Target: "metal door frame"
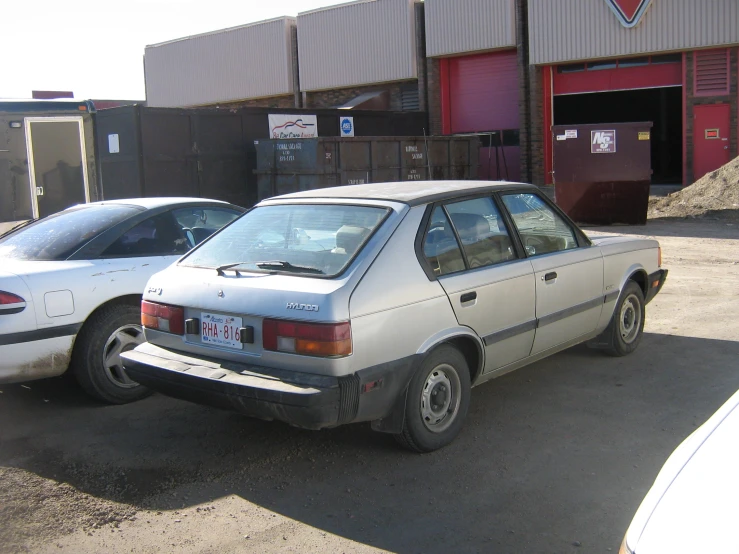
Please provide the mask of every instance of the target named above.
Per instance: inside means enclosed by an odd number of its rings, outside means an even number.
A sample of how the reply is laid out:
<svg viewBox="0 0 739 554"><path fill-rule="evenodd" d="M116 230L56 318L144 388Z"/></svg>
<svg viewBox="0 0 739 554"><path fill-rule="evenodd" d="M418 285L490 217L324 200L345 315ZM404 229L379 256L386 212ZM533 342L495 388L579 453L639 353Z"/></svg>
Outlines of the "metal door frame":
<svg viewBox="0 0 739 554"><path fill-rule="evenodd" d="M31 124L37 122L74 122L78 123L81 158L81 164L83 172L83 183L85 199L86 204L90 202L89 180L88 173L84 131L84 124L82 116L57 116L55 117L28 117L24 118L24 122L26 135L26 145L29 168L29 179L33 216L35 218L39 218L38 199L36 192L35 166L33 154Z"/></svg>

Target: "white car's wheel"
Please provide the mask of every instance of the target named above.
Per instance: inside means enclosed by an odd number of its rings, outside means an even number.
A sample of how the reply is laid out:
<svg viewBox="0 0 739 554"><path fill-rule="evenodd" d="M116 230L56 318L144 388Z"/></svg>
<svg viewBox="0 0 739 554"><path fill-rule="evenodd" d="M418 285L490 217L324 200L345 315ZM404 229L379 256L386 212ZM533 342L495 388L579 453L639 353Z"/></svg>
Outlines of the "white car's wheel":
<svg viewBox="0 0 739 554"><path fill-rule="evenodd" d="M138 307L128 304L114 304L100 309L88 319L77 338L74 349L72 363L74 374L83 389L92 396L108 403L121 404L131 402L148 396L151 392L128 377L122 365L120 354L133 349L144 341L143 332L140 323L140 311Z"/></svg>

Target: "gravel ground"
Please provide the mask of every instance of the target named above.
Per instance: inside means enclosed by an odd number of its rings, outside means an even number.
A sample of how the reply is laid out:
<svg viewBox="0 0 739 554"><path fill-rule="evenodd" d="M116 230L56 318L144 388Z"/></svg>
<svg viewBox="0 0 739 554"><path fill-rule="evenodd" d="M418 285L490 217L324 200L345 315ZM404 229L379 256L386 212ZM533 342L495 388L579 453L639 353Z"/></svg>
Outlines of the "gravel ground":
<svg viewBox="0 0 739 554"><path fill-rule="evenodd" d="M579 346L476 388L466 426L456 442L437 453L417 455L398 450L390 437L371 432L367 424L320 432L307 432L158 396L128 406L104 406L87 399L67 377L0 388L0 552L145 553L174 551L187 553L276 552L481 552L520 553L617 552L624 530L668 454L739 387L739 336L735 319L739 306L739 227L724 221L652 221L645 227L616 227L586 231L654 236L662 241L668 284L648 308L646 332L641 346L631 357L615 359Z"/></svg>

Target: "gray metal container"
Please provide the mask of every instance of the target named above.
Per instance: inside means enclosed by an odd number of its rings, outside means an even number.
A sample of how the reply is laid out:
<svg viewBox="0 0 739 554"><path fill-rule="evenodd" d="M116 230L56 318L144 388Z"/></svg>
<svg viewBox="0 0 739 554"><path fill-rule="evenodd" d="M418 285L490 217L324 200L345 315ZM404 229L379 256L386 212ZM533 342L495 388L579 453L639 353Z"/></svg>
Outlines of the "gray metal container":
<svg viewBox="0 0 739 554"><path fill-rule="evenodd" d="M479 142L476 136L463 137L409 137L323 138L295 140L266 140L254 141L257 152L257 169L253 172L257 175L259 200L272 196L292 192L341 185L414 180L475 179L478 173L478 158Z"/></svg>

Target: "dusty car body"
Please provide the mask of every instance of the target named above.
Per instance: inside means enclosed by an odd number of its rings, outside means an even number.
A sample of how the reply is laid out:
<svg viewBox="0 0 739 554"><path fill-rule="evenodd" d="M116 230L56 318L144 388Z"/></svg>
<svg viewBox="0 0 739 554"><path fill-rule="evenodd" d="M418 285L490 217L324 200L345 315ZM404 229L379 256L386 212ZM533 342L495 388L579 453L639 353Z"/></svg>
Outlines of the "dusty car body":
<svg viewBox="0 0 739 554"><path fill-rule="evenodd" d="M679 445L665 463L632 520L621 547L620 554L652 554L666 552L683 553L694 552L711 553L736 552L739 548L735 532L736 512L735 504L739 489L739 480L736 469L739 462L739 392L735 392L710 418Z"/></svg>
<svg viewBox="0 0 739 554"><path fill-rule="evenodd" d="M138 310L142 292L149 277L167 266L226 223L242 214L244 209L224 202L194 198L147 198L108 201L79 205L36 221L30 221L0 237L0 383L16 383L61 375L73 366L77 378L88 393L101 400L118 403L136 400L148 392L127 377L120 364L119 353L143 341Z"/></svg>
<svg viewBox="0 0 739 554"><path fill-rule="evenodd" d="M141 311L148 342L123 355L125 368L140 382L169 395L232 409L256 417L281 420L309 430L369 420L375 430L391 433L412 450L427 451L446 445L459 432L469 404L469 388L583 341L616 355L627 354L637 347L644 324L644 306L660 290L666 278L657 241L612 237L590 240L534 186L512 183L438 181L348 186L297 193L267 200L168 269L150 278Z"/></svg>

